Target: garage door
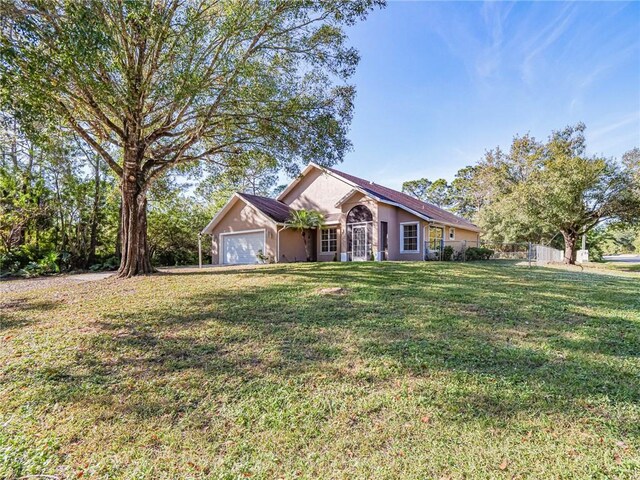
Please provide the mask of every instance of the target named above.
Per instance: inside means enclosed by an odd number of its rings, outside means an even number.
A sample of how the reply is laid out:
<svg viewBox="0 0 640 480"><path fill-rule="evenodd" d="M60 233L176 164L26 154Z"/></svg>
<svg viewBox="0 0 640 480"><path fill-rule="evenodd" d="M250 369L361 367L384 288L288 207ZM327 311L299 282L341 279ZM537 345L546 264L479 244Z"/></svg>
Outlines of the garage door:
<svg viewBox="0 0 640 480"><path fill-rule="evenodd" d="M264 231L257 232L228 234L223 235L223 264L252 264L258 262L257 255L259 250L265 251L264 238Z"/></svg>

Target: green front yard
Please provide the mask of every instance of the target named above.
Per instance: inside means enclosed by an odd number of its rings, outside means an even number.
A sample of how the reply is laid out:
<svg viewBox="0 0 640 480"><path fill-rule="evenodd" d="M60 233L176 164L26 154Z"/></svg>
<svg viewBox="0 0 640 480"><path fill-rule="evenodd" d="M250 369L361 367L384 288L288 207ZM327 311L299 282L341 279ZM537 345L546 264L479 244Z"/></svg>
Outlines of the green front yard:
<svg viewBox="0 0 640 480"><path fill-rule="evenodd" d="M47 473L63 478L444 478L638 478L640 459L640 275L584 273L516 266L509 263L330 263L179 272L123 281L112 280L2 295L0 319L0 479ZM324 287L344 287L343 294L319 294Z"/></svg>

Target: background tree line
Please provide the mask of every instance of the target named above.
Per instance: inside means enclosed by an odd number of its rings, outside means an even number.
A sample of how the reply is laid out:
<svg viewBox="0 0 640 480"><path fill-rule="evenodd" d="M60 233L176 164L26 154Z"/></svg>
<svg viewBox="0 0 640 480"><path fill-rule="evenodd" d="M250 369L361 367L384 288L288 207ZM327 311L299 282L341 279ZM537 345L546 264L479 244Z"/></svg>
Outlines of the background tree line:
<svg viewBox="0 0 640 480"><path fill-rule="evenodd" d="M529 135L516 136L507 152L499 147L488 151L477 164L460 169L451 183L443 179L431 180L424 178L403 183L403 191L420 199L450 210L472 221L482 228L484 241L501 243L530 242L548 244L565 249L565 262L573 264L581 235L587 235L592 256L597 259L603 250L613 253L640 251L640 149L635 148L625 154L621 160L586 155L585 124L577 124L552 133L546 141L540 141Z"/></svg>
<svg viewBox="0 0 640 480"><path fill-rule="evenodd" d="M71 132L43 124L33 129L24 129L17 118L9 112L0 110L0 272L27 275L89 269L97 270L116 269L119 264L120 195L118 181L102 160L83 140ZM233 192L238 191L267 196L275 193L278 179L278 167L263 157L246 156L234 163L234 168L222 168L214 164L203 164L198 171L161 178L150 192L148 221L150 254L154 266L193 264L197 262L197 233L225 203Z"/></svg>
<svg viewBox="0 0 640 480"><path fill-rule="evenodd" d="M528 135L515 137L508 151L497 148L488 151L478 163L459 170L453 181L420 179L403 183L403 191L474 221L484 230L484 240L501 243L530 242L550 244L562 249L569 243L568 258L573 258L579 235L586 233L591 254L640 252L640 149L636 148L626 153L620 161L585 156L584 125L578 124L553 133L545 143ZM71 131L40 124L37 129L24 129L17 118L7 111L1 111L0 119L0 270L28 275L79 269L115 269L119 265L120 197L118 179L87 144ZM154 265L174 265L193 264L197 262L197 233L236 191L274 197L282 187L278 185L280 168L270 157L253 153L240 156L231 167L205 162L197 168L179 175L168 175L159 180L150 191L148 223L150 256Z"/></svg>

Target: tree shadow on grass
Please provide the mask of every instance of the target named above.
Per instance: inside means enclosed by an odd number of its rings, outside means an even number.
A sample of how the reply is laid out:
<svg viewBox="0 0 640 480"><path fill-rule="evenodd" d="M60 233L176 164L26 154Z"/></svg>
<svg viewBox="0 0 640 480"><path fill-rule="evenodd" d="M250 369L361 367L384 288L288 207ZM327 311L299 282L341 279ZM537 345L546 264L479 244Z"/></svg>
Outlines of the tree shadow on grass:
<svg viewBox="0 0 640 480"><path fill-rule="evenodd" d="M422 285L427 281L437 284L445 283L449 286L454 286L456 282L450 282L452 277L483 287L478 292L483 293L489 288L493 291L511 294L514 287L525 287L529 293L547 294L563 289L562 298L575 303L588 296L592 305L594 296L603 298L601 304L627 309L635 312L640 310L640 278L618 277L605 273L588 271L582 272L565 271L556 269L520 266L512 261L492 261L488 262L469 262L462 264L455 262L325 262L269 265L247 268L233 267L210 270L179 272L163 272L163 275L175 277L244 275L258 277L281 275L294 276L319 280L330 280L347 284L363 281L372 286L403 286ZM486 281L483 286L478 284L479 280ZM597 291L606 286L606 290Z"/></svg>
<svg viewBox="0 0 640 480"><path fill-rule="evenodd" d="M34 317L30 315L31 312L38 313L53 310L58 307L60 302L45 300L36 300L26 297L21 297L0 303L0 331L23 327L31 325L35 323Z"/></svg>
<svg viewBox="0 0 640 480"><path fill-rule="evenodd" d="M274 280L262 286L225 291L218 287L150 309L128 305L116 314L102 314L97 335L84 339L83 347L62 371L78 370L85 373L43 379L61 394L56 401L75 401L92 389L75 389L79 382L108 383L117 391L132 380L163 385L184 373L198 378L205 389L199 395L229 394L240 395L275 384L304 384L316 381L376 386L404 378L424 379L434 374L454 376L459 383L478 386L462 389L452 400L463 415L504 419L520 413L571 412L602 399L611 405L640 403L640 383L637 375L640 335L640 326L633 306L639 291L633 279L593 278L588 285L572 278L559 284L556 272L488 268L480 265L464 269L403 264L317 265L292 269L280 267L246 271L248 275L263 275ZM123 403L123 412L138 415L180 414L198 403L185 405L181 399L159 403L150 394ZM340 286L346 289L346 295L318 295L317 289L328 286ZM639 429L621 419L612 421L621 430ZM506 395L500 388L481 388L477 385L497 382L505 386ZM281 275L294 276L295 281L283 281Z"/></svg>

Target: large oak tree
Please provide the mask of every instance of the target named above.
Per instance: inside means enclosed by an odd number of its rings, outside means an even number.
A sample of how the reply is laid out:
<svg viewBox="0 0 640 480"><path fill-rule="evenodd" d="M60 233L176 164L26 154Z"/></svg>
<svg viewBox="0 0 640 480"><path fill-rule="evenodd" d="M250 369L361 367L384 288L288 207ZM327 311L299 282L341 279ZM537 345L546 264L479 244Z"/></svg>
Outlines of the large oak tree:
<svg viewBox="0 0 640 480"><path fill-rule="evenodd" d="M498 149L487 152L484 159L474 167L471 183L483 192L482 203L476 218L488 238L500 241L542 241L560 234L564 241L564 263L575 263L577 246L580 236L585 235L603 222L620 221L627 223L640 222L640 195L638 189L638 178L632 154L626 155L622 164L613 160L586 154L585 127L583 123L553 132L546 142L540 142L528 135L515 138L508 153Z"/></svg>
<svg viewBox="0 0 640 480"><path fill-rule="evenodd" d="M352 74L358 60L357 52L347 46L344 28L362 18L381 0L292 0L279 1L237 0L11 0L0 3L0 96L24 121L46 115L78 133L120 178L122 202L122 257L119 273L122 277L151 272L146 224L147 192L154 181L168 172L206 161L225 167L252 152L272 157L281 166L294 173L300 163L314 160L330 164L340 160L350 145L345 135L352 113L353 87L345 83Z"/></svg>

